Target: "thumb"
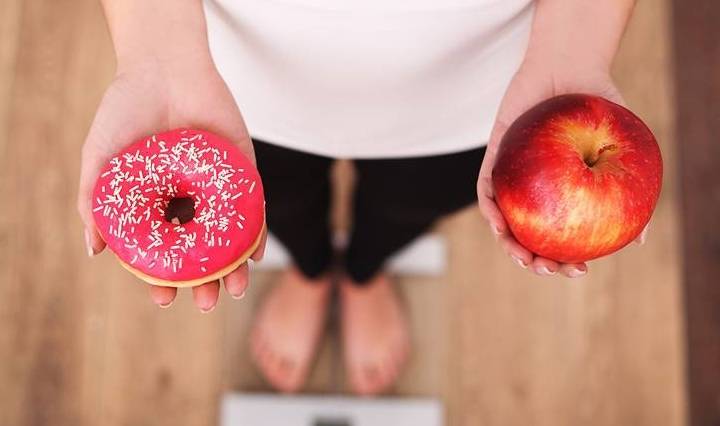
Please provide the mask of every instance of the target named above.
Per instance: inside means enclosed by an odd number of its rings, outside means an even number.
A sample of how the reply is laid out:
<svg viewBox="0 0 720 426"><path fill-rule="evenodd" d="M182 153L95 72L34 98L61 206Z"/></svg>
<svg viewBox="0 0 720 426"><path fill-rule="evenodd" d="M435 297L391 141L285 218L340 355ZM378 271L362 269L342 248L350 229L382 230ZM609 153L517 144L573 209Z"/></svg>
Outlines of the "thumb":
<svg viewBox="0 0 720 426"><path fill-rule="evenodd" d="M98 175L105 161L105 157L97 147L103 145L95 139L96 137L92 130L82 149L80 178L78 192L77 205L77 209L83 224L84 240L88 256L91 257L99 253L107 246L96 228L92 210L94 185Z"/></svg>

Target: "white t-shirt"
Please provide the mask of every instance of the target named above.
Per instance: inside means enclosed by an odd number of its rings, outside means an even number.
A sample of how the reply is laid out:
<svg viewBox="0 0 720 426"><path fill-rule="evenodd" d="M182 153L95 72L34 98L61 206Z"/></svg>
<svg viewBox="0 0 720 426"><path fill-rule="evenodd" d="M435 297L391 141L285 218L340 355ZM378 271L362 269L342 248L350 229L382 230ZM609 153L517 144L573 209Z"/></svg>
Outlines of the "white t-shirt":
<svg viewBox="0 0 720 426"><path fill-rule="evenodd" d="M533 13L532 0L207 0L206 7L211 51L219 70L233 93L252 136L288 148L338 158L387 158L442 154L475 148L486 144L499 103L526 50Z"/></svg>

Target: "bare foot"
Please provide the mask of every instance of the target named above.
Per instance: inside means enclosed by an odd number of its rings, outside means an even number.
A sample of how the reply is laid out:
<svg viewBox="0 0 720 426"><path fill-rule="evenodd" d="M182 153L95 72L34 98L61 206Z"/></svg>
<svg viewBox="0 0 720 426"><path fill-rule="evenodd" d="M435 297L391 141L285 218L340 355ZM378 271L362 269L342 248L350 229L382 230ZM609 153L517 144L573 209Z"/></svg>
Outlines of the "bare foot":
<svg viewBox="0 0 720 426"><path fill-rule="evenodd" d="M294 267L284 273L277 284L270 292L262 303L255 320L251 336L251 351L257 365L270 384L281 392L295 392L302 387L308 375L324 326L327 314L330 291L330 279L326 276L316 280L310 280L305 277Z"/></svg>
<svg viewBox="0 0 720 426"><path fill-rule="evenodd" d="M350 279L346 278L341 282L340 295L342 306L342 328L345 359L350 385L355 392L361 395L373 395L384 391L395 382L409 354L410 344L406 315L395 291L386 275L380 274L369 282L360 287L354 285Z"/></svg>

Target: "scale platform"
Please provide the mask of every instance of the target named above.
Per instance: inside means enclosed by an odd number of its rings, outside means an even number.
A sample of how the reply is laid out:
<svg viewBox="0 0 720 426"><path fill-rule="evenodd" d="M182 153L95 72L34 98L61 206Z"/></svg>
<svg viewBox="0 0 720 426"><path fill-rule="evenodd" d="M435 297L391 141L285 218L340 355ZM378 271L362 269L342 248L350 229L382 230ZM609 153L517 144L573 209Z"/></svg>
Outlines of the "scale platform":
<svg viewBox="0 0 720 426"><path fill-rule="evenodd" d="M440 276L445 273L447 260L445 240L438 234L431 233L421 236L388 260L388 270L395 274L405 275ZM284 269L289 262L289 256L284 248L272 234L268 234L268 239L263 260L254 265L254 269L263 270L269 270ZM341 249L346 243L346 236L340 234L335 236L334 246Z"/></svg>
<svg viewBox="0 0 720 426"><path fill-rule="evenodd" d="M220 426L443 426L443 409L440 401L430 398L380 398L376 399L326 396L289 396L269 394L247 394L233 393L224 395L221 407Z"/></svg>

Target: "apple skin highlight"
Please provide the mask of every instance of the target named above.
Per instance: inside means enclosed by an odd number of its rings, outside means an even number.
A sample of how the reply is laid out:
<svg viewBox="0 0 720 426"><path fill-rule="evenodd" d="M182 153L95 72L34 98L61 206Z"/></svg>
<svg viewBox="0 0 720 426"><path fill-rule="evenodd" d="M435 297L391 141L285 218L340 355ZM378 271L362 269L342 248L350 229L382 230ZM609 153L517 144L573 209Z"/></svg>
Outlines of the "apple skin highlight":
<svg viewBox="0 0 720 426"><path fill-rule="evenodd" d="M556 96L535 106L520 116L508 129L501 141L492 175L495 199L514 237L526 248L537 255L565 263L580 263L613 253L634 240L649 222L660 194L663 168L659 147L650 129L628 109L600 97L578 94Z"/></svg>

